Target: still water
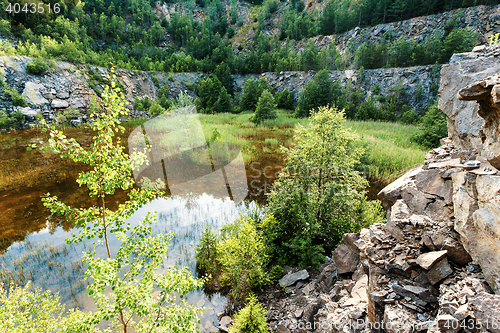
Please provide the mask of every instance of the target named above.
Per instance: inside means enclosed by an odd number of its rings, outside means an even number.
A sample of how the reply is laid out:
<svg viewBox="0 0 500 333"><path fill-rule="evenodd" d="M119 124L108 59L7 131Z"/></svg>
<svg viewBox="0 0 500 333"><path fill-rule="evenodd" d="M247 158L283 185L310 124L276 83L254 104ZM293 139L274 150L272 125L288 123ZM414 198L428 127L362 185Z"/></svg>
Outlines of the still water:
<svg viewBox="0 0 500 333"><path fill-rule="evenodd" d="M31 280L33 284L47 290L59 293L62 302L69 308L77 306L85 310L90 310L94 308L92 299L85 293L88 282L84 277L85 268L80 259L81 253L91 247L91 241L75 245L66 245L65 240L71 233L60 228L53 230L48 227L37 232L31 233L24 242L13 243L0 258L2 273L13 272L20 283ZM216 198L206 194L186 198L176 197L165 199L158 199L140 209L129 220L133 226L138 224L144 217L148 211L157 211L158 220L153 226L153 234L174 232L174 236L170 243L168 255L164 260L162 269L165 270L172 266L187 267L196 276L194 252L195 246L202 232L206 226L216 230L233 221L241 215L258 209L256 202L244 201L237 205L229 199ZM226 298L218 293L210 295L205 294L203 290L194 290L187 297L188 302L206 309L201 318L201 328L206 329L217 323L216 313L224 310L226 303ZM111 237L111 249L117 249L118 241ZM104 246L100 246L97 251L104 255Z"/></svg>

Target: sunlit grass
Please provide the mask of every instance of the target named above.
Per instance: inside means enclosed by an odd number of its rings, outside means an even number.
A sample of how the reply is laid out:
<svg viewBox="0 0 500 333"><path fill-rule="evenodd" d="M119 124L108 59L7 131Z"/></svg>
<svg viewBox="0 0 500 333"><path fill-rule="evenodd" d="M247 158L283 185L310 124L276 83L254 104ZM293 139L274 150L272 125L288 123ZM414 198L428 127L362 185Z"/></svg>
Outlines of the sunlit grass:
<svg viewBox="0 0 500 333"><path fill-rule="evenodd" d="M419 127L397 123L366 121L347 121L346 126L356 131L368 151L369 158L369 164L376 167L376 172L371 174L379 179L383 178L387 181L392 181L407 170L423 162L423 161L428 150L415 142L411 139L420 132Z"/></svg>

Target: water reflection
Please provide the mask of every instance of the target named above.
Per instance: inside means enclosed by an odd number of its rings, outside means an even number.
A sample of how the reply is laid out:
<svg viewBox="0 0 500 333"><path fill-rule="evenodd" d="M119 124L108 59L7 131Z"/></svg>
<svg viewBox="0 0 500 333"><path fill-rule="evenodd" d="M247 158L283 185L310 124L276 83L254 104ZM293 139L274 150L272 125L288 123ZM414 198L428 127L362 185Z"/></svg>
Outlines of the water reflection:
<svg viewBox="0 0 500 333"><path fill-rule="evenodd" d="M69 308L77 306L85 310L93 310L93 301L86 293L86 287L88 283L84 278L85 268L80 259L81 253L91 247L92 240L77 245L66 245L65 240L71 233L58 226L55 231L47 227L26 237L26 241L13 244L0 258L1 272L0 278L11 278L22 285L29 280L43 289L59 293L62 302ZM185 266L196 276L196 262L194 257L195 245L207 225L214 229L219 229L225 225L232 222L242 214L258 209L256 202L242 202L237 205L227 198L223 199L204 194L199 196L189 197L174 197L166 199L158 199L140 209L129 220L133 226L137 225L146 215L148 211L157 211L158 220L153 226L153 235L161 233L173 232L175 236L170 243L168 254L163 263L164 270L174 266ZM192 292L187 296L187 300L194 305L206 307L206 311L201 317L201 324L202 331L211 327L217 320L216 313L223 310L226 303L226 298L217 293L208 296L201 289ZM111 249L117 249L119 245L117 240L113 235L110 239ZM99 255L105 256L105 246L101 246L96 249Z"/></svg>

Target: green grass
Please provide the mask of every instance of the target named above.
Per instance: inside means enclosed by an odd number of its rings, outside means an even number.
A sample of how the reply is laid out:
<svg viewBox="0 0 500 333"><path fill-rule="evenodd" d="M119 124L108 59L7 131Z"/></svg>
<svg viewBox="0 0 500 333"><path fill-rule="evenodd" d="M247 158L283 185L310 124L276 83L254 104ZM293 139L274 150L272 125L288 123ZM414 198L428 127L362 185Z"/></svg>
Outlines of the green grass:
<svg viewBox="0 0 500 333"><path fill-rule="evenodd" d="M420 131L418 127L414 126L397 123L366 121L347 121L346 126L357 132L360 137L362 142L368 151L368 158L369 164L376 167L375 172L371 174L376 178L391 181L409 169L423 162L428 149L412 141L412 137Z"/></svg>

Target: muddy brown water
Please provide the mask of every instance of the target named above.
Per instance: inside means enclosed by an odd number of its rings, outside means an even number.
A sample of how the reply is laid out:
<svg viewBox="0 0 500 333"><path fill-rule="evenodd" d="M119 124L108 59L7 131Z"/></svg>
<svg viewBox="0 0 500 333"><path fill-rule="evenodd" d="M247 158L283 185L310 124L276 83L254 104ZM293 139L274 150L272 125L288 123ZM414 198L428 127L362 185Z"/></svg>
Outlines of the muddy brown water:
<svg viewBox="0 0 500 333"><path fill-rule="evenodd" d="M25 150L27 145L46 135L37 129L0 133L0 165L4 171L0 176L0 254L0 281L13 280L21 284L31 281L44 289L59 293L62 302L69 308L76 306L88 310L93 310L93 303L86 293L87 282L83 276L85 268L81 263L81 252L90 248L90 242L70 246L65 244L65 240L74 230L72 225L60 217L51 215L41 202L41 197L48 192L72 207L89 207L98 203L90 197L85 187L79 187L75 180L79 172L86 169L83 165L76 165L51 154ZM194 247L206 225L216 230L233 221L240 215L259 210L259 205L266 204L266 195L283 166L283 157L277 150L277 146L269 146L264 143L266 138L276 138L281 145L290 138L273 131L260 131L250 138L257 151L254 158L245 164L248 188L248 193L244 202L236 204L227 198L219 198L206 194L202 194L180 197L161 198L142 208L130 219L132 225L137 224L149 210L157 210L158 221L154 226L154 233L171 232L175 233L162 269L174 266L187 266L195 276ZM201 328L206 331L217 322L216 313L224 310L227 300L219 293L209 294L197 289L188 295L188 301L197 306L203 306L207 309L201 317ZM74 137L84 146L88 146L93 133L87 130L69 129L68 137ZM119 191L107 200L107 206L112 209L127 198L125 191ZM367 194L372 200L385 184L373 180ZM118 242L113 238L111 247L118 248ZM122 137L126 138L132 129L128 129Z"/></svg>

